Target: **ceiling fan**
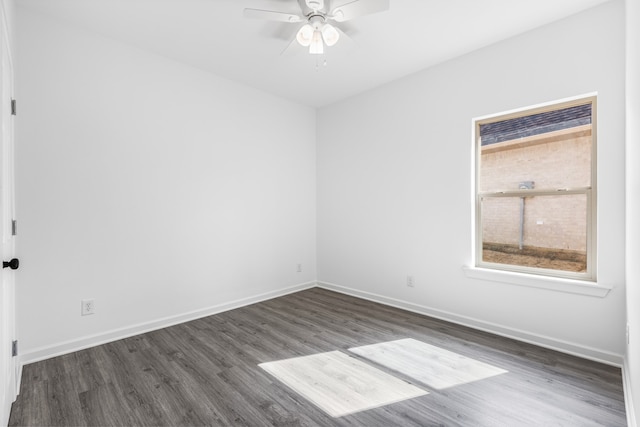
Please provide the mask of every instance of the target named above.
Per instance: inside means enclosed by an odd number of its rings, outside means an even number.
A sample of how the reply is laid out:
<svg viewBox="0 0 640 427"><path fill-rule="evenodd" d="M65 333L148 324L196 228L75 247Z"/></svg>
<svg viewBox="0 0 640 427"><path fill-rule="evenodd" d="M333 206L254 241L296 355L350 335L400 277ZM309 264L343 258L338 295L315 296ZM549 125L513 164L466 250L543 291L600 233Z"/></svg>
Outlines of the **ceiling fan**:
<svg viewBox="0 0 640 427"><path fill-rule="evenodd" d="M337 26L332 25L330 21L341 23L362 16L384 11L389 9L389 0L352 0L347 2L330 0L297 0L300 7L300 14L295 14L278 11L244 8L244 14L245 18L259 19L298 24L303 23L297 31L295 39L301 46L308 47L310 54L323 54L325 45L330 47L336 44L343 33ZM333 3L343 3L337 5Z"/></svg>

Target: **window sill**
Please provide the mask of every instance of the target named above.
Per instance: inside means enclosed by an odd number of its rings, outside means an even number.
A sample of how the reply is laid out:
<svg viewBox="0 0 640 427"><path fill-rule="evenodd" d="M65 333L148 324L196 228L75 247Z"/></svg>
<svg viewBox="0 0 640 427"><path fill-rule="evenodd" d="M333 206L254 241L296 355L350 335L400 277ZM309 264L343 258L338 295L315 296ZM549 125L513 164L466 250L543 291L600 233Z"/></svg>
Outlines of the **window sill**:
<svg viewBox="0 0 640 427"><path fill-rule="evenodd" d="M475 267L463 266L463 270L466 276L471 278L517 285L545 289L560 292L577 294L604 298L613 287L601 285L594 282L585 281L553 277L540 276L523 273L495 270Z"/></svg>

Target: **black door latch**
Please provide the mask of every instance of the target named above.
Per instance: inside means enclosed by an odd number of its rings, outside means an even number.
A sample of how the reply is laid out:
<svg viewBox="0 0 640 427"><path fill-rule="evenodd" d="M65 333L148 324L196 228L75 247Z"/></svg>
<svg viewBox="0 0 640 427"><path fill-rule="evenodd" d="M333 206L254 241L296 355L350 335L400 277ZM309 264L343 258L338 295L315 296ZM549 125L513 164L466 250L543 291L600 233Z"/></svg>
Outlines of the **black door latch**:
<svg viewBox="0 0 640 427"><path fill-rule="evenodd" d="M7 261L3 261L3 268L7 268L8 267L12 269L13 270L15 270L19 268L19 260L16 258L11 259L13 260Z"/></svg>

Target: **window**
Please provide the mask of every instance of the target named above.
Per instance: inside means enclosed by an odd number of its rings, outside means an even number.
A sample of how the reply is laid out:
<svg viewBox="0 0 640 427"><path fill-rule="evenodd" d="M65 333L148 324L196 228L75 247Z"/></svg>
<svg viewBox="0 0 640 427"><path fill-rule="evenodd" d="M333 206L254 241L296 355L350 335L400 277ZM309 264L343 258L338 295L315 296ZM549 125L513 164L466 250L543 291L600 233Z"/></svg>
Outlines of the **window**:
<svg viewBox="0 0 640 427"><path fill-rule="evenodd" d="M593 281L596 279L596 193L595 189L596 155L596 97L589 97L522 111L475 120L476 166L476 266L486 268Z"/></svg>

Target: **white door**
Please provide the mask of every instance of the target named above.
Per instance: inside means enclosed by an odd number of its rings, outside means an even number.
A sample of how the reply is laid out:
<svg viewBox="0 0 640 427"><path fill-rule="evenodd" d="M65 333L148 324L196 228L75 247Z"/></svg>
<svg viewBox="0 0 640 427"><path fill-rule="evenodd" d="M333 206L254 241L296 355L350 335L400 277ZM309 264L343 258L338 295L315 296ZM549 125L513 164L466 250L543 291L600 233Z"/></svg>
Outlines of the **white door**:
<svg viewBox="0 0 640 427"><path fill-rule="evenodd" d="M13 234L14 202L13 142L14 138L12 107L13 90L13 73L7 33L4 29L0 33L0 48L1 52L0 71L1 76L0 93L0 114L1 120L0 143L0 260L5 261L11 260L15 253L15 243ZM17 367L16 358L12 356L12 343L16 338L15 321L15 297L14 280L15 272L10 268L3 268L0 274L0 402L0 425L7 425L11 406L16 397L17 389Z"/></svg>

